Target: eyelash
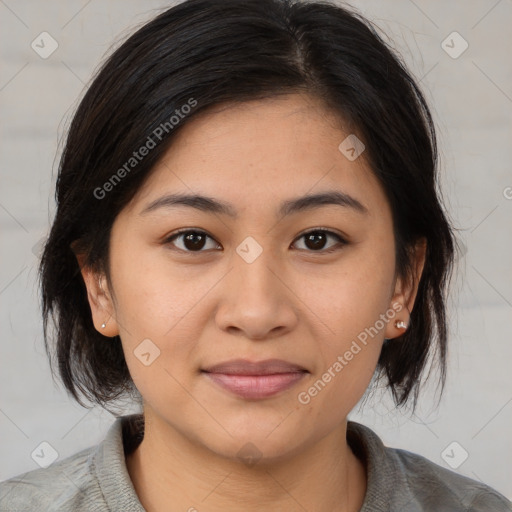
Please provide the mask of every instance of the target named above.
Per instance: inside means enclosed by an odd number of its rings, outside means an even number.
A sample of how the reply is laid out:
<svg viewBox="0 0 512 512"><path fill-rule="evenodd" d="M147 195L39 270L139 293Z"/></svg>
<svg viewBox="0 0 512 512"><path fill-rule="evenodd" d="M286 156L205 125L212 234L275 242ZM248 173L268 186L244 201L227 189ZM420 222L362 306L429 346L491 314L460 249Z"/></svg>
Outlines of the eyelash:
<svg viewBox="0 0 512 512"><path fill-rule="evenodd" d="M299 235L294 241L294 242L312 233L324 233L337 239L339 243L328 249L315 251L311 250L305 250L308 252L322 254L329 254L337 250L339 250L349 243L340 235L330 230L323 228L314 228ZM198 229L184 228L174 232L162 242L165 245L171 244L175 239L184 234L191 233L205 235L213 240L215 239L205 231ZM172 249L175 250L186 253L191 254L206 252L205 250L191 251L178 248Z"/></svg>

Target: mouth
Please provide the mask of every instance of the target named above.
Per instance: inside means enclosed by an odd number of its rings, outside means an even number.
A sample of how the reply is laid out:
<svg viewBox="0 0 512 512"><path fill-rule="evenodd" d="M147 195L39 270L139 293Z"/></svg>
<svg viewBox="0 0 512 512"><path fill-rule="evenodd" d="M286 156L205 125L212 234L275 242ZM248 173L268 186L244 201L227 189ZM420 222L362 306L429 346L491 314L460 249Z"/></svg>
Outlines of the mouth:
<svg viewBox="0 0 512 512"><path fill-rule="evenodd" d="M237 359L214 365L201 370L205 376L224 390L245 399L264 399L275 395L291 387L304 378L309 372L301 366L283 360L273 359L257 362L252 362L247 360Z"/></svg>

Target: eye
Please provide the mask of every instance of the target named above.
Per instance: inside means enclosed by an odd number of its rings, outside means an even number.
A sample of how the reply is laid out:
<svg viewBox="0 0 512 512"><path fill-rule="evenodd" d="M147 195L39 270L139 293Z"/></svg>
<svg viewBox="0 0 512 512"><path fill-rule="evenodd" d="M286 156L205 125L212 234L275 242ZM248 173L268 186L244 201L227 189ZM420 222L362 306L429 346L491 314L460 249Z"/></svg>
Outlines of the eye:
<svg viewBox="0 0 512 512"><path fill-rule="evenodd" d="M314 252L330 253L342 248L341 247L348 244L346 240L338 234L328 230L320 228L316 228L300 235L296 240L305 239L305 244L307 249L311 249ZM324 247L328 238L332 238L337 239L338 243L325 250Z"/></svg>
<svg viewBox="0 0 512 512"><path fill-rule="evenodd" d="M182 239L183 245L185 247L178 247L179 250L186 252L205 252L201 250L205 247L207 239L214 240L207 233L201 230L189 229L183 229L176 232L166 239L163 243L166 244L170 243L174 245L174 240L178 239Z"/></svg>
<svg viewBox="0 0 512 512"><path fill-rule="evenodd" d="M315 252L330 253L349 243L344 238L332 231L320 228L316 228L300 235L296 240L305 239L306 249L299 250L308 250ZM205 232L201 230L188 228L176 231L168 237L163 243L173 245L183 252L204 252L204 248L208 249L207 244L208 239L215 242L213 238ZM329 238L334 239L338 242L325 250L325 244ZM211 248L215 249L221 246L217 243L213 243ZM181 247L175 243L176 239L181 241Z"/></svg>

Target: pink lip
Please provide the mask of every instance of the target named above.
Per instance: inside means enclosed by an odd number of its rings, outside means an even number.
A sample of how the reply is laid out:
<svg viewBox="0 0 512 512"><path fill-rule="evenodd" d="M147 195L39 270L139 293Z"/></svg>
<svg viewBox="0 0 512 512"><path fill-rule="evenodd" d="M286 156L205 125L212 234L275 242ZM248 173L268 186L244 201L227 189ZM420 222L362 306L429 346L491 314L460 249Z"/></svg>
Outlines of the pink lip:
<svg viewBox="0 0 512 512"><path fill-rule="evenodd" d="M243 398L250 399L260 399L272 396L292 386L301 379L309 372L299 365L276 359L272 359L256 362L240 359L236 359L208 367L202 370L205 375L221 387Z"/></svg>
<svg viewBox="0 0 512 512"><path fill-rule="evenodd" d="M301 372L285 373L266 375L238 375L214 373L205 372L205 375L223 388L243 398L250 399L260 399L272 396L292 386L306 375L306 372Z"/></svg>

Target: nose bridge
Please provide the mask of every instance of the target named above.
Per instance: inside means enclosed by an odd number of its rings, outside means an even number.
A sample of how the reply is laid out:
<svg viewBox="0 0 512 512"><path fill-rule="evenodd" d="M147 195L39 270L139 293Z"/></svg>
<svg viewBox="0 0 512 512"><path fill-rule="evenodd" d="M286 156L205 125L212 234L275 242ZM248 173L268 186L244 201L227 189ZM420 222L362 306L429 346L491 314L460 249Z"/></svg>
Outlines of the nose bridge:
<svg viewBox="0 0 512 512"><path fill-rule="evenodd" d="M276 267L277 260L268 244L264 247L264 241L260 238L261 244L254 236L248 236L236 247L235 268L235 272L246 284L254 292L262 287L266 289L269 284L276 280L275 271L272 267Z"/></svg>

